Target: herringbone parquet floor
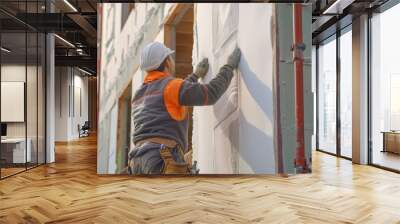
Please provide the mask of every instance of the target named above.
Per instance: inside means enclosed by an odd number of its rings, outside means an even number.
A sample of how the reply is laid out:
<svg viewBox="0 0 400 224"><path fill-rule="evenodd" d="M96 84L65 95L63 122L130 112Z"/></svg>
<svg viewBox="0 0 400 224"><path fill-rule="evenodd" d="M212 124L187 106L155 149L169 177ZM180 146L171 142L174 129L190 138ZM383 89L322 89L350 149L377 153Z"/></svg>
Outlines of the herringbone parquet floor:
<svg viewBox="0 0 400 224"><path fill-rule="evenodd" d="M348 161L320 153L314 153L313 162L313 174L292 176L288 178L275 176L203 177L166 177L162 178L114 176L96 176L96 139L92 137L67 144L58 144L56 148L56 163L40 167L7 179L0 181L0 223L210 223L380 223L400 223L400 175L381 170L373 167L353 165Z"/></svg>

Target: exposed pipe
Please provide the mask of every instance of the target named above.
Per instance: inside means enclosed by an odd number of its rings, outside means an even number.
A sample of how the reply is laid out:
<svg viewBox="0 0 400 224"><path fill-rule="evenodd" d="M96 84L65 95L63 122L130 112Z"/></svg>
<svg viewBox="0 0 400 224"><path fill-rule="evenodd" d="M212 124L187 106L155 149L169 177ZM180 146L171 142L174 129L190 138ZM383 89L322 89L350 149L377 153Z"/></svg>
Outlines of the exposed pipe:
<svg viewBox="0 0 400 224"><path fill-rule="evenodd" d="M279 69L280 62L279 57L280 59L280 50L278 22L279 15L278 12L278 6L275 6L275 10L273 12L273 26L271 27L271 31L273 39L275 49L272 51L275 52L275 61L273 81L273 95L275 96L274 101L274 115L275 113L274 134L275 138L274 139L276 167L278 174L284 174L285 172L283 155L282 144L281 110L280 85L280 67Z"/></svg>
<svg viewBox="0 0 400 224"><path fill-rule="evenodd" d="M304 139L304 101L303 78L303 64L304 60L303 55L303 51L305 50L305 46L303 42L302 25L302 3L294 3L293 6L293 26L294 36L293 53L294 59L295 81L295 98L296 128L296 141L297 139L295 163L296 172L300 173L304 173L308 172L307 162L305 158Z"/></svg>

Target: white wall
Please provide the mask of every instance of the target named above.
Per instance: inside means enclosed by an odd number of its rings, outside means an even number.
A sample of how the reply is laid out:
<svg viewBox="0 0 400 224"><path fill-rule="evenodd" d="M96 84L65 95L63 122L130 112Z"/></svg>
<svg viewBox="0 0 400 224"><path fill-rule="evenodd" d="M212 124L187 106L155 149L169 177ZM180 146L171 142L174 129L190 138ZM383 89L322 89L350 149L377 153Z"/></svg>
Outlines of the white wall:
<svg viewBox="0 0 400 224"><path fill-rule="evenodd" d="M56 67L55 70L55 141L68 141L68 127L67 122L69 115L68 109L69 105L68 99L69 100L68 90L70 81L69 80L68 71L68 67Z"/></svg>
<svg viewBox="0 0 400 224"><path fill-rule="evenodd" d="M27 66L19 64L3 64L1 67L1 82L24 82L26 89L26 107L23 101L23 105L20 109L23 117L26 111L26 119L22 122L7 122L7 137L14 138L14 137L19 138L27 136L28 139L30 139L32 154L33 161L36 162L36 158L40 158L38 162L43 163L44 161L44 154L45 146L44 137L45 133L44 128L45 122L44 111L44 75L40 66L39 67L30 65ZM14 108L6 107L0 108L3 112L7 110L11 110ZM21 94L25 94L24 90L22 90ZM8 113L12 113L12 111L8 111ZM2 98L7 96L2 95ZM40 155L37 157L37 152Z"/></svg>
<svg viewBox="0 0 400 224"><path fill-rule="evenodd" d="M2 65L1 68L1 81L13 81L22 82L26 83L26 70L27 68L29 72L30 71L34 68L30 66L26 67L25 65L12 64L8 64L10 65ZM7 133L8 137L25 137L25 122L13 122L7 124ZM7 110L7 108L1 108L1 110Z"/></svg>
<svg viewBox="0 0 400 224"><path fill-rule="evenodd" d="M1 65L1 81L5 81L5 82L9 81L26 82L26 73L28 76L29 86L36 85L36 80L32 80L31 74L34 74L36 77L36 67L32 66L28 66L15 64L10 64L6 65ZM7 135L10 137L25 137L25 130L26 122L12 122L7 124ZM27 109L29 113L27 113L28 125L28 138L32 128L36 130L36 120L37 118L36 113L32 113L37 111L31 109ZM27 102L28 106L37 107L36 102L36 88L27 88L28 93L27 94ZM7 108L0 108L3 110L7 110ZM30 105L33 101L35 104Z"/></svg>
<svg viewBox="0 0 400 224"><path fill-rule="evenodd" d="M74 74L74 80L73 84L74 88L74 97L73 95L74 103L74 109L75 111L73 119L71 121L71 133L72 138L76 138L79 137L79 133L77 128L78 124L81 126L83 125L85 121L88 121L88 77L82 76L84 74L75 69Z"/></svg>
<svg viewBox="0 0 400 224"><path fill-rule="evenodd" d="M226 63L227 57L236 44L242 49L242 57L239 67L239 73L235 73L235 77L226 93L214 106L204 107L196 107L194 114L194 159L198 161L200 173L275 173L275 163L273 138L274 128L272 83L273 71L273 52L271 36L271 25L273 5L269 4L225 4L197 4L197 33L195 37L194 54L199 53L193 56L195 64L204 57L208 57L211 64L210 70L205 80L206 83L216 75L220 67ZM225 15L226 20L220 15Z"/></svg>
<svg viewBox="0 0 400 224"><path fill-rule="evenodd" d="M88 78L77 69L69 67L56 67L55 87L55 141L67 141L79 138L78 127L77 129L78 124L83 125L88 119ZM82 114L80 113L79 108L81 104Z"/></svg>

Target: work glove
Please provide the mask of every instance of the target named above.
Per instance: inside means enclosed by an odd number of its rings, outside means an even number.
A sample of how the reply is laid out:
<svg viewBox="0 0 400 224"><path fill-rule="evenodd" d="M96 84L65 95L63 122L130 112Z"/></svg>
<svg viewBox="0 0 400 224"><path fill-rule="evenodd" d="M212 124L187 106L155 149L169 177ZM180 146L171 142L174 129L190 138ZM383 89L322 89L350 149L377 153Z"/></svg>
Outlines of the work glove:
<svg viewBox="0 0 400 224"><path fill-rule="evenodd" d="M202 78L207 74L209 67L208 59L206 58L204 58L196 67L194 74L199 78Z"/></svg>
<svg viewBox="0 0 400 224"><path fill-rule="evenodd" d="M241 55L241 51L240 50L237 46L233 52L232 52L228 58L227 63L230 66L234 69L236 69L238 66L240 59Z"/></svg>

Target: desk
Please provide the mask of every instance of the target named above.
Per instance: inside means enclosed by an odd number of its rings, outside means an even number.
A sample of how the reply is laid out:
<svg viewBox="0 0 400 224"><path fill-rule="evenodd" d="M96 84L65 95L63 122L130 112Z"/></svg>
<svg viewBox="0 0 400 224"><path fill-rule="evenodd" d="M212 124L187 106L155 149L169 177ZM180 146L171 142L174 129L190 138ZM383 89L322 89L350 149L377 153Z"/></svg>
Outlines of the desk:
<svg viewBox="0 0 400 224"><path fill-rule="evenodd" d="M389 131L387 132L382 132L383 134L383 151L381 152L390 152L398 154L400 154L400 132L396 131L396 132Z"/></svg>
<svg viewBox="0 0 400 224"><path fill-rule="evenodd" d="M8 138L4 139L1 139L1 154L2 160L5 160L5 163L12 163L16 164L20 163L31 162L31 145L32 143L30 138L28 138L26 142L28 143L26 149L26 153L25 150L25 138Z"/></svg>

